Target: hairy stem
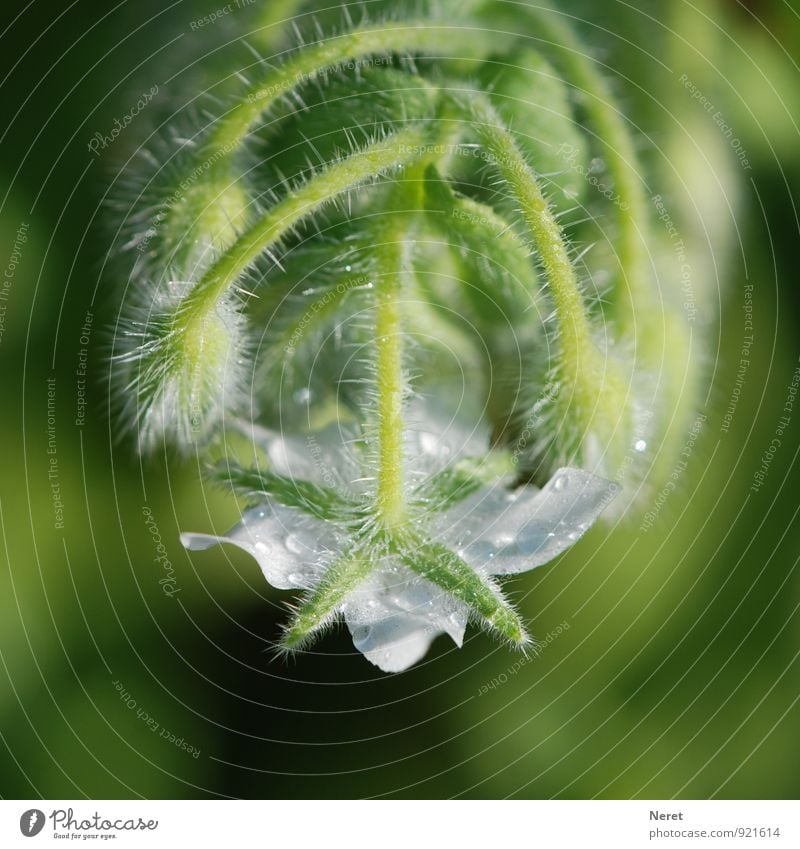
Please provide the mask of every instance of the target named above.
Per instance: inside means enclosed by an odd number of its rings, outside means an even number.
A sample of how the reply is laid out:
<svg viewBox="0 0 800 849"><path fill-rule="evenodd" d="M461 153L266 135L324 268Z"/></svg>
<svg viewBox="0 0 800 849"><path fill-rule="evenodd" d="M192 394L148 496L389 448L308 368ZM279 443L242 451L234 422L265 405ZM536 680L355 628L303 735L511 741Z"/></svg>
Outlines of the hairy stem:
<svg viewBox="0 0 800 849"><path fill-rule="evenodd" d="M573 453L581 449L594 452L593 444L602 445L608 468L616 468L622 460L632 425L627 388L615 364L603 355L593 341L589 322L564 235L542 192L535 175L527 163L510 131L506 128L485 95L471 95L473 120L477 123L477 129L499 172L518 204L547 277L554 303L560 344L558 370L561 383L560 399L572 438L561 440L567 447L563 458L571 462Z"/></svg>
<svg viewBox="0 0 800 849"><path fill-rule="evenodd" d="M304 0L271 0L258 9L254 22L258 27L247 36L260 51L272 51L277 47L285 33L287 26L295 15L297 15L303 5Z"/></svg>
<svg viewBox="0 0 800 849"><path fill-rule="evenodd" d="M375 334L377 349L376 376L378 398L377 405L379 448L379 466L376 501L381 521L385 528L396 528L404 522L406 511L403 474L403 458L405 379L403 367L403 326L400 303L408 261L409 238L415 217L422 208L421 195L423 164L409 169L391 193L389 204L396 211L388 214L378 231L378 243L374 249L376 268L379 274L376 310Z"/></svg>
<svg viewBox="0 0 800 849"><path fill-rule="evenodd" d="M227 247L230 227L220 232L213 204L224 198L236 207L232 223L237 224L246 217L246 206L237 196L234 160L259 117L279 100L300 86L343 64L375 56L407 51L457 54L461 46L474 39L470 30L456 25L447 26L424 19L362 27L300 48L284 64L271 70L250 89L235 106L215 122L208 137L199 148L194 169L188 176L185 204L174 205L169 209L166 231L174 236L176 231L187 252L198 239L203 240L209 228L222 248ZM182 221L182 206L205 210L188 224ZM204 175L201 183L196 182L198 173Z"/></svg>
<svg viewBox="0 0 800 849"><path fill-rule="evenodd" d="M269 211L234 242L208 270L187 298L181 312L186 326L212 311L246 269L259 255L273 247L300 221L340 195L365 183L392 168L405 164L416 156L425 139L422 131L417 129L405 129L386 139L378 141L344 159L330 165L293 192Z"/></svg>
<svg viewBox="0 0 800 849"><path fill-rule="evenodd" d="M546 274L555 306L561 343L562 363L571 376L580 382L581 364L595 354L588 320L563 232L545 198L536 177L526 161L515 140L485 96L476 95L471 98L472 112L478 134L492 157L494 163L519 205Z"/></svg>
<svg viewBox="0 0 800 849"><path fill-rule="evenodd" d="M201 155L203 159L213 158L215 168L224 160L229 160L240 146L259 117L277 101L298 87L347 62L360 60L370 56L409 51L441 51L449 55L464 41L463 28L439 25L425 20L419 20L362 27L301 48L281 66L270 71L252 87L239 103L218 121Z"/></svg>
<svg viewBox="0 0 800 849"><path fill-rule="evenodd" d="M635 321L649 325L658 314L652 310L656 302L653 289L649 284L650 274L647 247L647 221L650 214L631 136L624 117L616 104L605 79L557 12L532 5L528 11L535 21L537 37L549 42L556 50L568 80L581 93L588 114L602 148L619 202L615 204L619 231L617 247L620 269L617 279L617 305L620 327L623 332L632 329Z"/></svg>
<svg viewBox="0 0 800 849"><path fill-rule="evenodd" d="M402 523L405 512L405 500L403 488L403 416L404 382L402 356L403 331L399 305L401 265L404 251L402 243L384 245L380 251L387 260L395 260L396 264L378 283L379 288L375 327L377 350L376 376L378 392L379 464L377 503L382 521L389 528Z"/></svg>

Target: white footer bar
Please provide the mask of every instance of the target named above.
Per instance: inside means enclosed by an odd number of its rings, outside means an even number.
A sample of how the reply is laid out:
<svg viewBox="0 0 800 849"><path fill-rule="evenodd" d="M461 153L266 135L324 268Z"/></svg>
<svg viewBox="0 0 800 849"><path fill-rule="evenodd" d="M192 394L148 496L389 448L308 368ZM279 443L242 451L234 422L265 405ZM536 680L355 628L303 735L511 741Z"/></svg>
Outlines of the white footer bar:
<svg viewBox="0 0 800 849"><path fill-rule="evenodd" d="M333 849L365 845L377 849L426 849L438 846L526 849L536 847L612 847L616 849L652 847L800 847L800 804L793 801L319 801L22 801L0 801L0 847L99 843L121 847L213 847L284 846Z"/></svg>

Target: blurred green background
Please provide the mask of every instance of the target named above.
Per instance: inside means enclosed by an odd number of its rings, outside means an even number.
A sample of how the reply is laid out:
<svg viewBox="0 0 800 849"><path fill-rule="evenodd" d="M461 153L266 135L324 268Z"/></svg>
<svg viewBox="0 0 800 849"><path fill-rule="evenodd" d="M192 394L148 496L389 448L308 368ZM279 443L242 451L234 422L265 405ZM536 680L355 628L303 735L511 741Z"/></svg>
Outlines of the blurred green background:
<svg viewBox="0 0 800 849"><path fill-rule="evenodd" d="M198 57L211 51L221 66L240 57L232 21L200 36L189 24L223 4L198 1L33 3L3 7L0 256L6 277L0 358L0 418L2 569L0 580L0 792L5 797L503 797L796 797L800 791L796 741L800 738L800 636L798 556L800 402L793 412L759 490L749 489L774 438L800 354L797 284L800 81L800 20L797 3L763 0L728 2L561 3L575 16L584 41L604 63L624 110L638 125L652 191L668 198L684 232L698 244L694 276L718 304L719 317L699 328L709 349L706 422L685 473L651 529L640 530L641 517L593 531L556 563L515 580L511 591L538 638L555 635L540 657L515 668L516 656L472 629L461 652L440 639L424 662L402 675L384 676L356 654L344 627L332 632L310 653L285 663L270 652L288 598L266 586L254 561L230 551L191 557L178 544L179 529L228 528L237 506L202 485L196 466L165 456L141 464L109 423L106 357L120 289L104 266L109 211L102 204L120 166L151 129L143 115L97 158L86 147L95 132L106 133L155 82L168 102L177 83L191 87ZM752 168L745 168L719 126L679 80L686 73L733 128ZM162 592L163 570L141 508L149 507L174 570L177 594ZM754 334L750 367L737 385L746 293L752 287ZM87 359L86 423L76 426L81 351ZM733 396L738 399L727 430L724 418Z"/></svg>

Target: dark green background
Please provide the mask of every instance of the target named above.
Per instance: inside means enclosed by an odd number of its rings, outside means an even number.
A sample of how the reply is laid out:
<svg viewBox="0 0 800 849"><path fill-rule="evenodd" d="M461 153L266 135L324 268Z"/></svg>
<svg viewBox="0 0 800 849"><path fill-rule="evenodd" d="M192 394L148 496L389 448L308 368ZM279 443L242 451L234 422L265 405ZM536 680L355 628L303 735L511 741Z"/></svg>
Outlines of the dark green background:
<svg viewBox="0 0 800 849"><path fill-rule="evenodd" d="M708 219L733 239L711 238L721 277L704 282L720 303L721 318L704 329L711 385L705 430L678 493L670 498L655 527L643 534L637 521L595 529L559 562L516 580L511 592L540 639L566 620L571 625L536 659L483 696L478 692L517 661L508 650L471 630L462 652L439 640L426 661L401 676L380 675L355 652L343 627L328 635L314 652L286 663L271 654L286 598L265 584L254 562L228 551L190 558L178 543L179 529L225 528L233 522L237 507L203 486L194 465L161 456L141 465L109 421L105 362L120 280L103 267L110 213L100 205L121 164L150 130L143 115L98 159L86 150L94 131L107 132L145 90L175 74L191 89L195 58L212 49L223 66L229 30L193 35L188 22L221 4L193 2L34 2L3 7L0 172L3 269L21 221L31 225L10 293L0 355L0 420L2 568L0 575L0 793L6 797L349 797L353 796L796 797L800 788L797 760L800 714L798 538L800 403L759 493L748 489L772 438L800 352L797 322L798 219L792 192L800 179L799 134L798 9L780 1L701 4L709 19L693 16L682 2L573 4L587 42L608 65L622 104L652 140L643 144L657 190L669 192L671 180L722 177L740 203ZM675 81L685 67L735 126L754 167L744 172L726 145L704 146L716 131ZM746 282L754 284L755 346L730 433L720 432L721 418L733 390L743 332L742 298ZM50 500L46 424L48 376L56 377L56 439L65 528L57 531ZM89 354L89 417L83 429L73 425L80 331L87 309L95 315ZM176 572L180 594L166 598L141 507L151 507ZM160 737L121 700L115 681L162 727L201 751L198 759ZM677 173L665 166L665 149L682 155Z"/></svg>

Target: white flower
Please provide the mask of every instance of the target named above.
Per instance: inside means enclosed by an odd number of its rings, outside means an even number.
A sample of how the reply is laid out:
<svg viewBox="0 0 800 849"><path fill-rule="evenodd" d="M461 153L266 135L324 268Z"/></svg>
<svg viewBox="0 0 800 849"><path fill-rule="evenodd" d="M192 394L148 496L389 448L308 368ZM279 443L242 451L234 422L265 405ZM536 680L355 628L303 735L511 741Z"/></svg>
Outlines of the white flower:
<svg viewBox="0 0 800 849"><path fill-rule="evenodd" d="M442 429L439 421L436 427L416 428L407 439L410 478L415 481L410 500L417 494L418 515L413 520L414 528L423 528L428 541L446 546L491 584L491 576L519 574L547 563L573 545L593 523L617 493L616 485L580 469L564 468L557 471L543 489L527 486L511 492L504 477L490 485L471 486L471 494L443 510L424 498L426 484L476 444L454 425ZM344 618L357 649L384 672L399 672L420 661L438 635L445 633L460 647L471 611L467 604L404 565L400 556L376 549L375 566L332 612ZM187 549L202 550L219 543L231 543L253 555L268 582L277 589L315 590L331 563L352 543L353 523L320 519L265 495L263 502L245 512L240 523L224 536L186 533L180 538ZM343 450L354 444L333 427L308 441L299 438L265 434L272 471L287 480L350 484L349 492L361 498L370 488L354 450Z"/></svg>

